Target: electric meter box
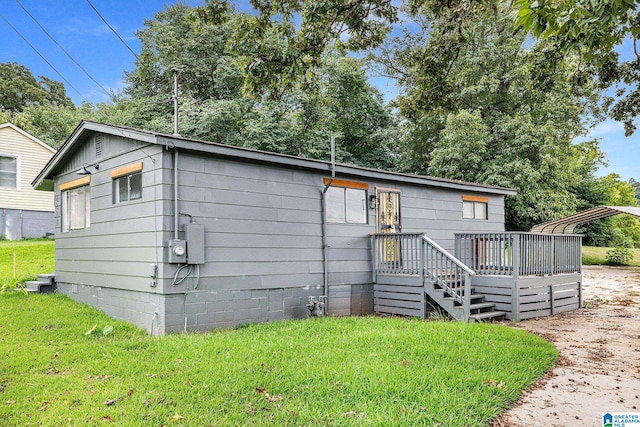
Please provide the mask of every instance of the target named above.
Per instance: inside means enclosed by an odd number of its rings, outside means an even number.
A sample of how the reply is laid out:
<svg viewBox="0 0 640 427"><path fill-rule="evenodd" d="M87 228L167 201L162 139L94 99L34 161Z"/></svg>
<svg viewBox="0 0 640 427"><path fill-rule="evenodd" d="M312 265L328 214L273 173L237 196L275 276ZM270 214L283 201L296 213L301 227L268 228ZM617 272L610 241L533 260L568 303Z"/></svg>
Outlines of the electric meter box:
<svg viewBox="0 0 640 427"><path fill-rule="evenodd" d="M184 225L184 234L187 244L187 264L205 264L205 228L204 224L190 223Z"/></svg>
<svg viewBox="0 0 640 427"><path fill-rule="evenodd" d="M175 239L173 240L169 240L168 249L168 263L187 263L187 244L186 240Z"/></svg>

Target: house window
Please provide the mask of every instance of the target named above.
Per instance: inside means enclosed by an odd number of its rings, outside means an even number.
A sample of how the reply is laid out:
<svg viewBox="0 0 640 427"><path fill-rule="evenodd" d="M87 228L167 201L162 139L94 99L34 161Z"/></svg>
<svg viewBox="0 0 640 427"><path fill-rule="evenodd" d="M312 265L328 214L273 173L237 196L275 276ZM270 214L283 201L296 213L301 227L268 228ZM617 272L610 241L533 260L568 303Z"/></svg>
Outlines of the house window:
<svg viewBox="0 0 640 427"><path fill-rule="evenodd" d="M137 200L142 198L142 172L143 162L132 164L112 171L110 175L113 180L113 203L117 204L128 201Z"/></svg>
<svg viewBox="0 0 640 427"><path fill-rule="evenodd" d="M142 199L142 172L137 172L135 173L123 176L114 179L113 184L114 203L119 203L134 200Z"/></svg>
<svg viewBox="0 0 640 427"><path fill-rule="evenodd" d="M61 197L62 205L61 209L62 227L62 232L85 229L89 228L90 224L90 188L88 180L81 179L76 181L70 185L61 185ZM78 187L76 184L80 184Z"/></svg>
<svg viewBox="0 0 640 427"><path fill-rule="evenodd" d="M468 219L479 219L484 220L488 219L488 203L489 199L485 197L473 196L463 196L463 218Z"/></svg>
<svg viewBox="0 0 640 427"><path fill-rule="evenodd" d="M342 180L335 180L327 190L325 195L326 209L326 218L327 222L342 223L353 223L366 224L368 219L367 204L367 192L368 184L361 183ZM325 185L330 181L325 178Z"/></svg>
<svg viewBox="0 0 640 427"><path fill-rule="evenodd" d="M17 158L12 156L0 156L0 187L15 189L17 189L18 183L18 175Z"/></svg>

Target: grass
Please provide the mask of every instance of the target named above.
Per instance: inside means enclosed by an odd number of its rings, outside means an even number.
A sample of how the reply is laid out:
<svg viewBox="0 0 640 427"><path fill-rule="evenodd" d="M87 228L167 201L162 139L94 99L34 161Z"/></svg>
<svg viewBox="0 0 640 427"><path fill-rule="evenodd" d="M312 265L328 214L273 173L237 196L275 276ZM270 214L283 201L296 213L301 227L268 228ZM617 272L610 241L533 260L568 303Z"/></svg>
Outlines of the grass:
<svg viewBox="0 0 640 427"><path fill-rule="evenodd" d="M582 265L606 265L606 252L609 250L614 249L609 247L602 247L582 246ZM629 266L640 266L640 249L630 249L634 256L629 262Z"/></svg>
<svg viewBox="0 0 640 427"><path fill-rule="evenodd" d="M489 424L554 363L558 354L551 344L526 332L500 325L438 322L376 317L324 318L251 325L231 331L152 337L131 325L115 321L93 308L73 302L65 296L0 293L0 425L240 426L344 426L479 426ZM102 331L109 325L114 330L106 336Z"/></svg>
<svg viewBox="0 0 640 427"><path fill-rule="evenodd" d="M0 288L4 289L11 288L22 285L26 281L36 279L37 274L50 273L54 272L54 241L50 239L32 239L34 240L11 241L0 241ZM16 255L16 276L14 279L14 252Z"/></svg>

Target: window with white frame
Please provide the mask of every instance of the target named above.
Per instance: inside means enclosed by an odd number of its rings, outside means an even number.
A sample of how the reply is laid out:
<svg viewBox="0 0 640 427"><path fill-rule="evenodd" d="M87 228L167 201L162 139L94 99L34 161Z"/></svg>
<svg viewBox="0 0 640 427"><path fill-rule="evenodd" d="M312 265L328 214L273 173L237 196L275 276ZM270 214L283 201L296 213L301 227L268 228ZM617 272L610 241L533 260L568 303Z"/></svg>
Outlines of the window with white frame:
<svg viewBox="0 0 640 427"><path fill-rule="evenodd" d="M113 181L113 203L116 204L134 200L138 200L142 198L142 178L143 162L136 162L138 163L131 164L112 170L110 174Z"/></svg>
<svg viewBox="0 0 640 427"><path fill-rule="evenodd" d="M366 224L368 219L367 210L367 191L361 188L352 188L346 187L332 186L327 189L325 196L326 208L326 218L327 222L340 223L353 223Z"/></svg>
<svg viewBox="0 0 640 427"><path fill-rule="evenodd" d="M134 200L142 199L142 172L136 172L134 173L125 175L118 177L113 180L113 187L114 203L119 203Z"/></svg>
<svg viewBox="0 0 640 427"><path fill-rule="evenodd" d="M463 218L468 219L479 219L484 220L488 219L488 198L484 197L472 196L463 196Z"/></svg>
<svg viewBox="0 0 640 427"><path fill-rule="evenodd" d="M62 231L65 232L76 230L86 229L90 227L90 186L88 184L79 186L61 191L61 209Z"/></svg>
<svg viewBox="0 0 640 427"><path fill-rule="evenodd" d="M18 189L18 161L17 157L12 156L0 155L0 187L14 189Z"/></svg>

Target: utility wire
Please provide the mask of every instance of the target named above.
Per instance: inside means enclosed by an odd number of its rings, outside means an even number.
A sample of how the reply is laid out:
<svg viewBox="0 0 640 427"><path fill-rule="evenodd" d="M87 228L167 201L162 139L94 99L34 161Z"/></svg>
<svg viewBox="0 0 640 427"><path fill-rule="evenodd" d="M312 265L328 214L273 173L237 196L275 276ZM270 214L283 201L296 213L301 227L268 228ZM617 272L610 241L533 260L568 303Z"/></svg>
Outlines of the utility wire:
<svg viewBox="0 0 640 427"><path fill-rule="evenodd" d="M24 11L40 28L67 56L71 60L97 85L110 97L112 96L96 79L92 77L88 71L70 55L68 51L62 46L56 40L41 24L23 5L19 0L15 0L18 4Z"/></svg>
<svg viewBox="0 0 640 427"><path fill-rule="evenodd" d="M139 59L138 55L131 48L118 33L106 20L95 7L90 0L86 0L87 2L94 11L102 20L109 28L119 39L128 50L134 55L136 59Z"/></svg>
<svg viewBox="0 0 640 427"><path fill-rule="evenodd" d="M0 14L0 17L26 42L41 58L45 62L68 84L82 99L88 103L90 103L90 101L74 86L46 59L20 32L16 29L4 15Z"/></svg>

